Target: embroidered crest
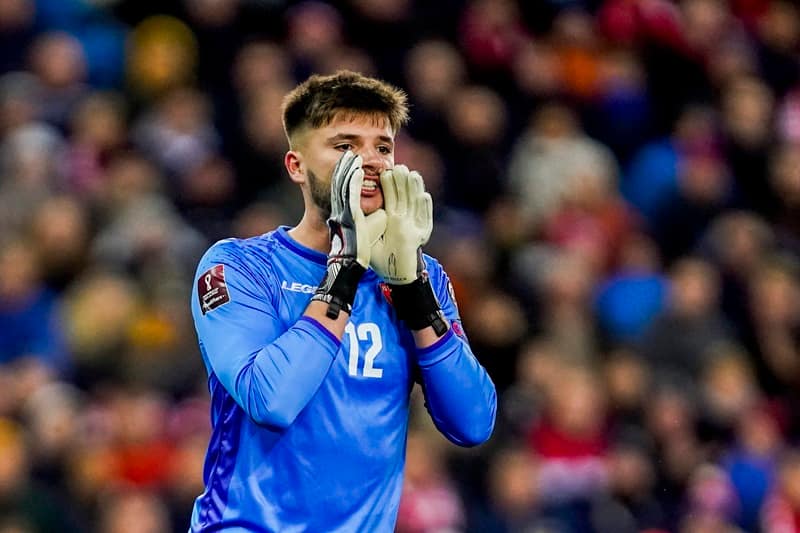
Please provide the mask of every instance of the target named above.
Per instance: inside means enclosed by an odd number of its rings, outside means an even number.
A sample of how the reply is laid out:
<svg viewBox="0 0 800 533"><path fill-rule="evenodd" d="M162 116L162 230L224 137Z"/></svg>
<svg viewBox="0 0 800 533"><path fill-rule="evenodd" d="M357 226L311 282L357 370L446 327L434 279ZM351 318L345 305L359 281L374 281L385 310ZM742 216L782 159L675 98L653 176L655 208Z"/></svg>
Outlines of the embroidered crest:
<svg viewBox="0 0 800 533"><path fill-rule="evenodd" d="M379 285L382 293L387 302L391 305L392 303L391 290L387 283L383 282L382 281Z"/></svg>
<svg viewBox="0 0 800 533"><path fill-rule="evenodd" d="M454 333L458 336L463 339L466 339L465 333L461 324L460 320L454 320L450 323Z"/></svg>

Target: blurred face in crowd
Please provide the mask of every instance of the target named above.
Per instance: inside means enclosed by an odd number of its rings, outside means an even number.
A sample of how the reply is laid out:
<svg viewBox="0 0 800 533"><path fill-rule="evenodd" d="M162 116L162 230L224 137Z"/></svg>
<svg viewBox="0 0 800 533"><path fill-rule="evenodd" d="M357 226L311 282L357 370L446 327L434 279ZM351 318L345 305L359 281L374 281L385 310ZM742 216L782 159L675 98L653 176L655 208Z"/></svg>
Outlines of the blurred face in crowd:
<svg viewBox="0 0 800 533"><path fill-rule="evenodd" d="M790 143L788 143L779 148L773 156L770 167L770 181L780 199L782 205L791 208L797 208L800 204L800 147Z"/></svg>
<svg viewBox="0 0 800 533"><path fill-rule="evenodd" d="M164 504L154 492L131 490L111 495L105 503L103 510L101 529L104 533L148 533L168 530L168 512Z"/></svg>
<svg viewBox="0 0 800 533"><path fill-rule="evenodd" d="M67 87L83 80L86 70L85 58L79 41L70 35L62 32L55 32L42 35L33 46L31 61L31 68L47 86L58 88Z"/></svg>
<svg viewBox="0 0 800 533"><path fill-rule="evenodd" d="M449 95L448 116L448 123L453 134L460 142L474 146L491 145L502 137L502 132L506 121L505 110L502 102L495 92L481 87L467 87L459 90Z"/></svg>
<svg viewBox="0 0 800 533"><path fill-rule="evenodd" d="M679 314L686 316L698 316L712 311L717 304L718 288L718 275L712 266L703 261L691 259L684 259L674 266L671 273L671 296L673 309Z"/></svg>
<svg viewBox="0 0 800 533"><path fill-rule="evenodd" d="M609 460L612 465L609 469L613 490L618 494L632 498L646 495L652 487L655 475L652 464L646 451L633 445L620 445L611 450Z"/></svg>
<svg viewBox="0 0 800 533"><path fill-rule="evenodd" d="M724 348L707 366L704 370L701 382L703 397L710 415L722 423L732 423L756 402L758 394L754 374L746 359L746 354L735 348Z"/></svg>
<svg viewBox="0 0 800 533"><path fill-rule="evenodd" d="M337 115L330 124L298 134L296 148L287 154L287 164L293 179L301 185L305 195L310 196L311 201L319 210L324 220L329 214L331 209L330 198L331 177L336 164L344 152L351 150L363 158L364 184L361 193L361 206L365 214L370 214L383 206L383 199L379 178L381 172L394 166L394 134L387 119L381 115L361 114L354 114L342 112Z"/></svg>
<svg viewBox="0 0 800 533"><path fill-rule="evenodd" d="M463 81L465 70L463 59L456 48L450 44L443 41L428 41L419 44L412 49L407 56L406 72L407 84L417 102L421 102L425 105L436 105L446 101L452 93Z"/></svg>
<svg viewBox="0 0 800 533"><path fill-rule="evenodd" d="M17 241L6 244L0 255L0 267L4 273L0 280L0 300L7 302L14 302L19 301L26 297L39 281L39 265L32 249L25 243Z"/></svg>
<svg viewBox="0 0 800 533"><path fill-rule="evenodd" d="M0 417L0 494L6 495L16 490L24 483L27 475L28 459L20 427L6 419Z"/></svg>
<svg viewBox="0 0 800 533"><path fill-rule="evenodd" d="M792 271L783 266L766 264L754 273L750 282L750 306L754 319L760 324L766 326L791 326L800 321L800 307L797 302L800 289L796 278Z"/></svg>
<svg viewBox="0 0 800 533"><path fill-rule="evenodd" d="M779 471L778 482L781 493L786 498L793 509L800 509L800 456L795 452L790 452L782 461Z"/></svg>
<svg viewBox="0 0 800 533"><path fill-rule="evenodd" d="M490 494L494 504L503 515L513 517L527 514L536 507L539 496L538 475L538 466L534 457L526 450L509 449L502 451L495 456L489 471Z"/></svg>
<svg viewBox="0 0 800 533"><path fill-rule="evenodd" d="M639 407L647 394L648 380L649 382L648 370L643 361L634 354L622 351L612 354L604 367L605 382L610 402L615 408L624 409L635 409Z"/></svg>
<svg viewBox="0 0 800 533"><path fill-rule="evenodd" d="M605 392L599 380L586 367L564 367L560 373L558 383L548 391L547 404L547 409L556 425L563 431L574 436L590 436L601 428L605 419L606 397Z"/></svg>

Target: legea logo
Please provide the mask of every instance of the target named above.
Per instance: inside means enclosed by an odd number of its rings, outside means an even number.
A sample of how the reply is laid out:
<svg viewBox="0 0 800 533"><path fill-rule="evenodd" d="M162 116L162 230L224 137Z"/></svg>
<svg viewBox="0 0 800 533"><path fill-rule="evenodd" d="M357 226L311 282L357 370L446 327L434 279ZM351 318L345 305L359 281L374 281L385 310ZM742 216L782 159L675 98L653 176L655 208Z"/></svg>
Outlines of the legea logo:
<svg viewBox="0 0 800 533"><path fill-rule="evenodd" d="M316 286L306 284L302 284L298 282L290 282L283 280L281 284L282 290L287 290L287 291L304 293L309 294L316 292Z"/></svg>

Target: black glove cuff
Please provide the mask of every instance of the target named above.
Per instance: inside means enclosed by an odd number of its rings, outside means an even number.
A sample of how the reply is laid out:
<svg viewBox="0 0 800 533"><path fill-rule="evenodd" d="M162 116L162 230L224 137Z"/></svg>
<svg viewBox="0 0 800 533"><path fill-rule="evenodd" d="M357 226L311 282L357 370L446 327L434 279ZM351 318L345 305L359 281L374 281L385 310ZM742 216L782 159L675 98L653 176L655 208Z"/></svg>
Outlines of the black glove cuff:
<svg viewBox="0 0 800 533"><path fill-rule="evenodd" d="M410 284L400 285L390 285L392 303L400 319L404 321L411 330L421 330L429 326L433 327L436 334L441 337L448 329L438 301L432 289L427 275L423 275Z"/></svg>
<svg viewBox="0 0 800 533"><path fill-rule="evenodd" d="M322 301L328 303L328 308L326 312L327 317L336 320L339 316L340 311L344 310L347 314L352 314L352 307L359 282L366 269L353 259L345 261L329 261L326 273L320 285L310 300L315 301Z"/></svg>

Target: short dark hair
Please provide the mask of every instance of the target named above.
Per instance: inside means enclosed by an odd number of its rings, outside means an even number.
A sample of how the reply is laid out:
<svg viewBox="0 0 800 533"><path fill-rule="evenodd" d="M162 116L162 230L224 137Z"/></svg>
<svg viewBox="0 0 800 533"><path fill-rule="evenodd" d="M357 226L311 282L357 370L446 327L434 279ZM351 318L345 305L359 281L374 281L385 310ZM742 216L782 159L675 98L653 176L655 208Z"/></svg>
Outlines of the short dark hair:
<svg viewBox="0 0 800 533"><path fill-rule="evenodd" d="M305 128L318 128L328 125L341 112L347 113L385 115L394 133L408 121L408 106L406 93L400 89L380 80L347 70L341 70L331 75L313 75L288 93L283 100L282 110L284 130L290 143L297 132Z"/></svg>

